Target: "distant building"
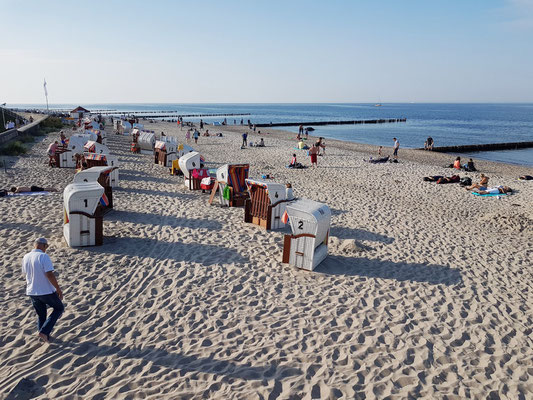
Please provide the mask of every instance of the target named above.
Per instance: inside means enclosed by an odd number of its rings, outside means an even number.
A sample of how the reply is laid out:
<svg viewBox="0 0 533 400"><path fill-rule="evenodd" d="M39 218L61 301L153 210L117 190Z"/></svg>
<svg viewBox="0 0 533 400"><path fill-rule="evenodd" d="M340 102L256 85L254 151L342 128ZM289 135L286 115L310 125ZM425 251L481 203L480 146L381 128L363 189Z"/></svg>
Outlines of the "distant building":
<svg viewBox="0 0 533 400"><path fill-rule="evenodd" d="M70 118L76 119L76 120L84 117L85 115L90 113L90 111L80 106L78 106L78 107L71 111L70 114Z"/></svg>

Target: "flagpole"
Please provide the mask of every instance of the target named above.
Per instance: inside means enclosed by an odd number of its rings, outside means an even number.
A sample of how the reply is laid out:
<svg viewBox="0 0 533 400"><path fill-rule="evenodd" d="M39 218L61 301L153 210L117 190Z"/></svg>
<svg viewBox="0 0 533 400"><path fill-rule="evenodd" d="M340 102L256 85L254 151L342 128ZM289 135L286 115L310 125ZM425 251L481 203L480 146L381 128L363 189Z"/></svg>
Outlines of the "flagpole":
<svg viewBox="0 0 533 400"><path fill-rule="evenodd" d="M44 78L44 89L46 100L47 109L47 113L49 112L48 97L48 95L46 85L46 81Z"/></svg>

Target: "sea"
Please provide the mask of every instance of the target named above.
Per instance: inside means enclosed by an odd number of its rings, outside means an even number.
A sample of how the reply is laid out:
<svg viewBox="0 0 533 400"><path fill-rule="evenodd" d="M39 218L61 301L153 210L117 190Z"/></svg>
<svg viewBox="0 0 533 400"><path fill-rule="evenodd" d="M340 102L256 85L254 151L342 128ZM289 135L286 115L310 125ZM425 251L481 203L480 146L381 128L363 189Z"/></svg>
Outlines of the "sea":
<svg viewBox="0 0 533 400"><path fill-rule="evenodd" d="M240 123L241 118L256 123L274 123L407 118L405 123L368 124L315 126L314 136L375 145L392 146L394 137L399 139L401 148L422 148L428 135L432 137L437 146L533 141L533 103L479 104L419 103L382 103L379 107L374 104L347 103L297 104L228 104L174 104L170 103L126 104L51 104L50 109L72 109L80 105L90 110L111 110L117 114L131 112L143 112L155 115L171 114L194 115L183 119L187 121L222 122L225 116L203 117L198 116L208 114L226 114L228 124ZM469 153L462 156L521 165L533 166L533 148L526 149ZM21 104L7 106L23 108L43 108L43 104ZM298 131L298 126L278 128L294 132ZM170 117L160 119L176 119Z"/></svg>

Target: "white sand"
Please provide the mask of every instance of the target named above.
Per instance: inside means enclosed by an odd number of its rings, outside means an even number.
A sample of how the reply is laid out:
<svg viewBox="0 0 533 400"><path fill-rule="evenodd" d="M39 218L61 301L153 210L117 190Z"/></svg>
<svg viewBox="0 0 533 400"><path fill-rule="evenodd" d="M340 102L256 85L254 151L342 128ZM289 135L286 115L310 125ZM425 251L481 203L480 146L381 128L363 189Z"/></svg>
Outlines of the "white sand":
<svg viewBox="0 0 533 400"><path fill-rule="evenodd" d="M0 199L2 218L0 226L2 304L0 346L0 393L7 395L23 377L32 380L38 398L221 398L442 398L533 398L532 280L533 182L517 182L518 174L533 174L533 169L479 161L478 167L491 177L491 184L508 184L519 192L503 199L475 197L457 184L441 185L421 181L424 175L451 175L453 171L441 167L451 162L452 156L400 150L400 164L371 165L362 161L376 147L328 141L327 155L319 158L319 169L290 170L285 167L294 151L302 163L310 165L305 153L294 150L287 133L265 135L266 148L239 149L241 128L210 128L210 132L226 131L224 138L200 137L198 148L213 168L225 162L250 162L250 177L272 174L278 182L292 182L295 195L327 203L333 211L329 257L312 273L280 264L283 232L267 232L243 222L243 209L207 205L208 195L184 190L182 179L168 174L168 169L152 164L152 156L129 154L129 138L109 135L108 146L121 158L121 187L114 192L115 210L104 217L104 246L75 249L67 247L62 237L62 194ZM35 318L20 270L20 260L39 235L50 239L50 250L65 296L66 311L53 332L56 344L40 345L36 339ZM56 136L48 136L0 177L2 185L54 185L62 190L72 179L74 170L48 168L44 150ZM185 136L173 124L147 124L147 128ZM478 179L478 173L460 173Z"/></svg>

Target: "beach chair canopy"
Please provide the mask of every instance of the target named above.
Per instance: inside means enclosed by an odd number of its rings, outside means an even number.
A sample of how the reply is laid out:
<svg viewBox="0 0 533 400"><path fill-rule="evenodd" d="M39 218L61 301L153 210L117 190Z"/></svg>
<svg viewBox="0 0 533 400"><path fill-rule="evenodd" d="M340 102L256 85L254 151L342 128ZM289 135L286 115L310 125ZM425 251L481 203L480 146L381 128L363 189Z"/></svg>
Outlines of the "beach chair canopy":
<svg viewBox="0 0 533 400"><path fill-rule="evenodd" d="M260 187L265 189L268 195L271 204L273 205L277 203L282 200L286 200L286 190L285 185L278 183L263 180L253 179L246 179L246 184L251 195L253 197L254 187Z"/></svg>
<svg viewBox="0 0 533 400"><path fill-rule="evenodd" d="M233 188L234 192L237 193L245 192L247 188L246 183L246 179L248 178L249 170L249 164L227 164L217 169L217 180L226 183Z"/></svg>
<svg viewBox="0 0 533 400"><path fill-rule="evenodd" d="M80 171L74 175L73 183L80 183L97 182L103 186L110 186L109 176L112 171L118 167L102 166L93 167Z"/></svg>
<svg viewBox="0 0 533 400"><path fill-rule="evenodd" d="M316 246L326 239L329 231L331 220L331 212L328 206L322 203L307 199L300 199L288 204L286 210L289 217L289 222L293 235L309 234L315 236L316 240Z"/></svg>
<svg viewBox="0 0 533 400"><path fill-rule="evenodd" d="M104 192L104 188L96 181L90 182L81 182L69 184L65 189L63 194L64 202L64 207L67 215L73 211L81 211L91 215L94 213Z"/></svg>
<svg viewBox="0 0 533 400"><path fill-rule="evenodd" d="M155 144L155 149L164 150L166 150L166 142L162 141L156 141Z"/></svg>
<svg viewBox="0 0 533 400"><path fill-rule="evenodd" d="M95 148L96 142L91 140L91 141L86 142L85 146L84 144L84 148L88 153L94 152Z"/></svg>
<svg viewBox="0 0 533 400"><path fill-rule="evenodd" d="M88 160L94 160L101 161L99 160L106 161L106 155L104 154L89 153L84 157Z"/></svg>

